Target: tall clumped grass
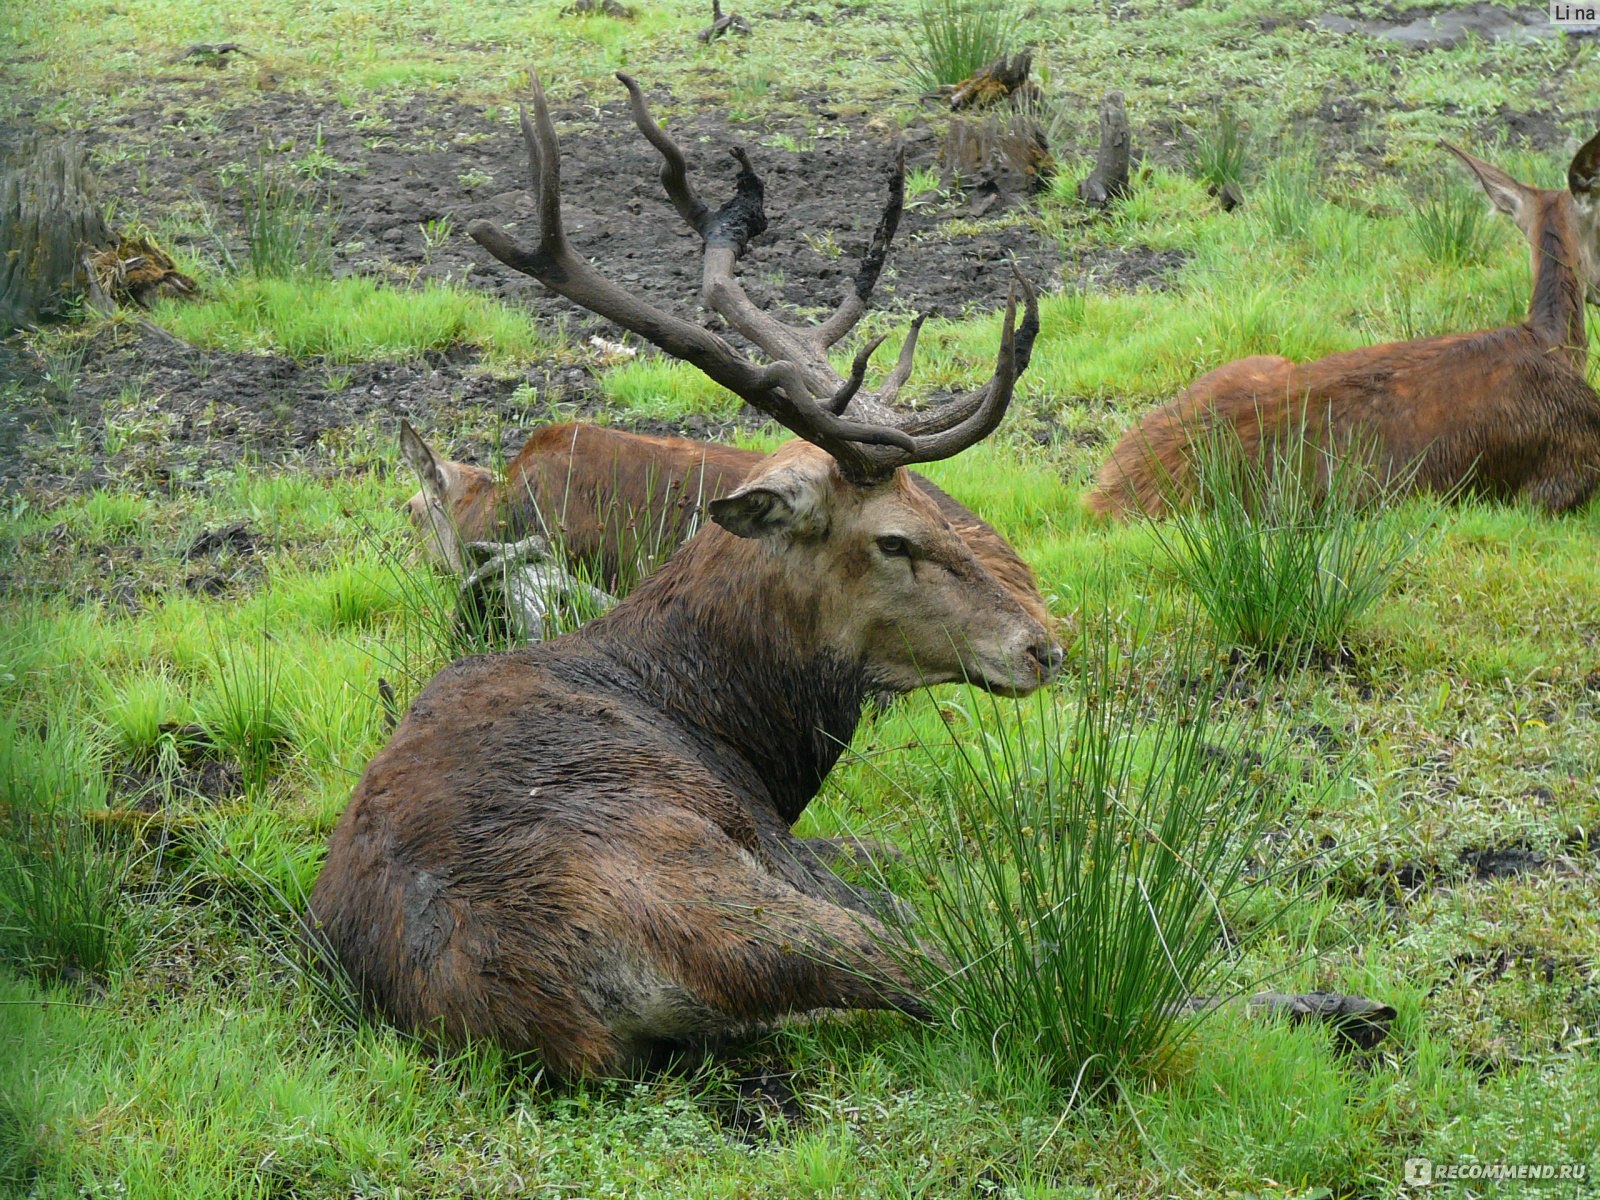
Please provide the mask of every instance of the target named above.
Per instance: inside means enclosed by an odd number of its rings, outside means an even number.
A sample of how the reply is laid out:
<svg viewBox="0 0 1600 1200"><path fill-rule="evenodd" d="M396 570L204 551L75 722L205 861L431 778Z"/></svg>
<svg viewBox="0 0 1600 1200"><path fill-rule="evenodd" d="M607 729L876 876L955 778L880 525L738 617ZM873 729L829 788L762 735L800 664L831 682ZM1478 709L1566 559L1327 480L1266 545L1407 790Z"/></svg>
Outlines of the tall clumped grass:
<svg viewBox="0 0 1600 1200"><path fill-rule="evenodd" d="M1302 422L1275 439L1265 430L1262 443L1272 442L1269 453L1250 452L1232 426L1209 431L1192 445L1192 494L1181 501L1175 496L1170 519L1150 526L1161 557L1198 601L1224 642L1276 662L1299 660L1309 653L1338 651L1357 622L1386 595L1439 522L1442 502L1434 497L1399 503L1414 478L1415 467L1386 478L1377 470L1375 453L1356 444L1331 451L1310 435Z"/></svg>
<svg viewBox="0 0 1600 1200"><path fill-rule="evenodd" d="M1194 1027L1187 1000L1241 991L1236 965L1243 944L1272 925L1271 873L1259 871L1263 838L1287 803L1274 783L1275 757L1259 718L1219 711L1227 681L1215 652L1194 636L1158 663L1147 618L1100 614L1080 638L1066 705L1048 697L1014 707L1000 703L945 745L923 745L936 770L914 801L920 812L901 837L923 891L918 922L892 944L950 1028L1014 1079L1040 1077L1085 1099L1134 1084L1162 1068ZM1229 916L1248 903L1262 921L1239 933Z"/></svg>
<svg viewBox="0 0 1600 1200"><path fill-rule="evenodd" d="M1236 190L1241 187L1252 163L1253 141L1249 124L1239 112L1229 106L1220 106L1210 122L1190 127L1186 156L1190 174L1216 192L1230 187Z"/></svg>
<svg viewBox="0 0 1600 1200"><path fill-rule="evenodd" d="M0 959L47 979L69 982L104 979L127 961L141 940L145 916L129 895L132 876L145 852L99 836L87 812L105 806L105 783L102 765L88 742L61 731L41 737L25 734L10 720L0 723Z"/></svg>
<svg viewBox="0 0 1600 1200"><path fill-rule="evenodd" d="M1321 202L1314 165L1309 155L1302 151L1276 161L1266 169L1255 197L1255 210L1273 235L1280 238L1305 237L1313 214Z"/></svg>
<svg viewBox="0 0 1600 1200"><path fill-rule="evenodd" d="M918 86L925 91L936 91L940 86L960 83L1011 50L1021 12L1015 0L919 0L910 42L902 55Z"/></svg>
<svg viewBox="0 0 1600 1200"><path fill-rule="evenodd" d="M1438 186L1416 200L1407 220L1413 239L1429 261L1439 266L1459 266L1482 261L1489 247L1492 234L1487 207L1482 196L1462 184L1452 182Z"/></svg>
<svg viewBox="0 0 1600 1200"><path fill-rule="evenodd" d="M263 628L253 646L245 639L218 646L213 656L207 687L196 703L198 719L217 748L237 760L249 785L260 788L285 756L292 731L285 704L277 648Z"/></svg>
<svg viewBox="0 0 1600 1200"><path fill-rule="evenodd" d="M274 169L263 159L243 182L239 196L243 213L249 271L258 277L286 278L298 276L325 278L332 274L334 232L338 224L326 188Z"/></svg>

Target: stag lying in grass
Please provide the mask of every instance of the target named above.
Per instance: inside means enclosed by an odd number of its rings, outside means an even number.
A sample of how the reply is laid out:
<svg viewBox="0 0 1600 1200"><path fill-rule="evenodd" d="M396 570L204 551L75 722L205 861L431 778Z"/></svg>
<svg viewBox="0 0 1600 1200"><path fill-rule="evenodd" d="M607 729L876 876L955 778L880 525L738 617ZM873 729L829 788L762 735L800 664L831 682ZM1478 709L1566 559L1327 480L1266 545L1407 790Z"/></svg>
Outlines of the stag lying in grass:
<svg viewBox="0 0 1600 1200"><path fill-rule="evenodd" d="M1514 218L1532 246L1533 288L1528 318L1515 327L1367 347L1301 365L1273 355L1238 359L1205 375L1167 405L1149 415L1122 438L1085 501L1091 511L1106 516L1159 515L1193 497L1195 454L1203 439L1231 428L1247 454L1272 456L1279 442L1293 441L1300 431L1336 454L1371 453L1376 476L1406 490L1459 491L1507 500L1525 498L1553 513L1584 504L1600 483L1600 399L1586 379L1585 299L1600 302L1600 134L1583 145L1570 165L1566 190L1546 190L1523 184L1489 164L1446 144L1474 173L1496 208Z"/></svg>
<svg viewBox="0 0 1600 1200"><path fill-rule="evenodd" d="M715 334L646 304L607 280L568 244L561 223L558 141L537 81L532 119L522 117L538 203L538 243L526 246L482 221L468 232L502 261L702 370L798 435L709 508L712 522L614 610L570 634L520 650L457 662L429 683L365 774L337 827L310 903L314 924L374 1009L401 1025L456 1041L489 1038L566 1076L613 1071L663 1043L721 1037L787 1013L823 1007L873 1007L923 1013L923 1003L871 914L882 902L848 887L828 870L831 844L794 838L791 828L851 738L865 694L965 678L1002 695L1025 695L1055 673L1062 653L1043 624L1021 607L902 469L950 456L988 435L1003 417L1038 323L1033 294L1024 282L1025 319L1009 300L994 375L981 390L910 422L874 423L839 416L845 397L816 374L816 356L757 365ZM738 250L760 224L759 182L742 157L738 199L712 216L689 191L680 153L649 117L637 88L627 79L637 124L667 159L669 190L705 236L707 281L725 297L743 296L731 272ZM849 302L830 327L836 339L852 324Z"/></svg>
<svg viewBox="0 0 1600 1200"><path fill-rule="evenodd" d="M636 434L595 425L567 423L546 426L530 436L499 482L487 469L442 458L407 424L402 423L401 449L423 484L406 506L426 550L460 573L470 569L472 543L513 544L540 535L587 578L607 591L624 593L701 525L708 505L736 488L765 457L761 452L725 444ZM977 557L1028 613L1047 625L1052 621L1031 569L997 531L921 475L910 473L913 486L929 498Z"/></svg>

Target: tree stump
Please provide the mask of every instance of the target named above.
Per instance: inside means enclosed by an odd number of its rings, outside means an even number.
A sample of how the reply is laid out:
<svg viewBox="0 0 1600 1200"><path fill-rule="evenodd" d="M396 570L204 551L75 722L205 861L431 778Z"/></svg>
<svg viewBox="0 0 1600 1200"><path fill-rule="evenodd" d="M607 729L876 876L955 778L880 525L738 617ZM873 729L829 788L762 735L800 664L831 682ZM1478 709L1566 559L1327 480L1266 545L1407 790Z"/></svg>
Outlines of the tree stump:
<svg viewBox="0 0 1600 1200"><path fill-rule="evenodd" d="M1102 207L1130 193L1129 179L1131 139L1122 92L1109 92L1103 98L1100 109L1100 143L1093 172L1078 184L1078 194L1085 202Z"/></svg>
<svg viewBox="0 0 1600 1200"><path fill-rule="evenodd" d="M952 111L990 106L1000 100L1028 95L1032 90L1030 79L1032 51L1023 51L1012 57L1002 56L953 87L950 92L949 105Z"/></svg>
<svg viewBox="0 0 1600 1200"><path fill-rule="evenodd" d="M713 0L713 23L696 34L699 41L708 44L727 33L734 32L747 36L753 32L748 20L736 13L724 15L721 5L721 0Z"/></svg>
<svg viewBox="0 0 1600 1200"><path fill-rule="evenodd" d="M71 140L47 144L35 141L24 148L17 166L0 174L0 335L60 314L72 294L86 287L84 256L116 243L106 224L82 146Z"/></svg>

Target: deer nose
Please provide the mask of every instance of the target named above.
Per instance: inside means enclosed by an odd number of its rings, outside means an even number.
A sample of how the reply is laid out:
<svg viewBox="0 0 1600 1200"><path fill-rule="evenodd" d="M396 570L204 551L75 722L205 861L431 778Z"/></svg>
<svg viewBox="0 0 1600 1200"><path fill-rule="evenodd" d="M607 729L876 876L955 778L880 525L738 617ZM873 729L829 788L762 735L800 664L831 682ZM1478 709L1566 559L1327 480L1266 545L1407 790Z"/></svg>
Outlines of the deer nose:
<svg viewBox="0 0 1600 1200"><path fill-rule="evenodd" d="M1053 677L1061 667L1065 655L1064 648L1054 641L1037 643L1028 647L1028 652L1038 665L1041 675L1046 679Z"/></svg>

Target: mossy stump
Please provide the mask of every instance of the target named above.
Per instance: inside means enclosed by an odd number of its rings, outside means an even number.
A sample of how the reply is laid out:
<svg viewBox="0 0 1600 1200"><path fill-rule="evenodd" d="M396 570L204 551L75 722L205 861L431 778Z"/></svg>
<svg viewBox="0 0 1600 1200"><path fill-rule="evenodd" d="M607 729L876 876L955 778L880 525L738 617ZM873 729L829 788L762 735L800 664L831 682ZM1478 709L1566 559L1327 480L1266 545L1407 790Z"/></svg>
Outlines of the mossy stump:
<svg viewBox="0 0 1600 1200"><path fill-rule="evenodd" d="M0 335L59 315L72 295L86 287L85 256L115 243L100 206L82 146L71 140L48 143L36 141L23 150L16 165L0 174Z"/></svg>

